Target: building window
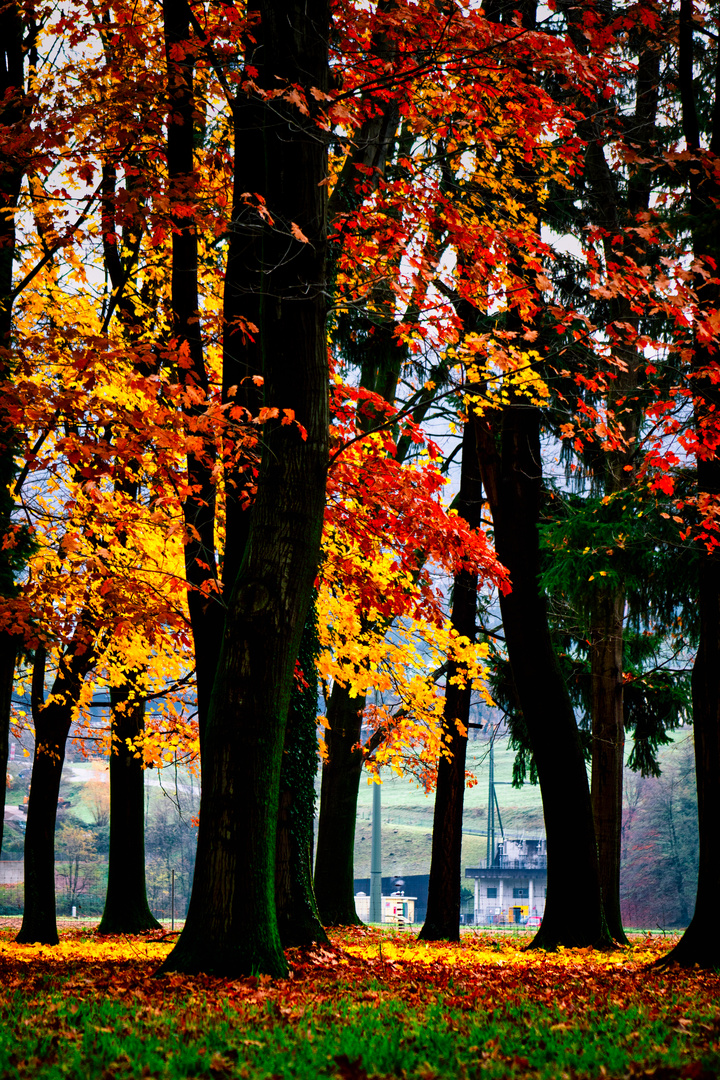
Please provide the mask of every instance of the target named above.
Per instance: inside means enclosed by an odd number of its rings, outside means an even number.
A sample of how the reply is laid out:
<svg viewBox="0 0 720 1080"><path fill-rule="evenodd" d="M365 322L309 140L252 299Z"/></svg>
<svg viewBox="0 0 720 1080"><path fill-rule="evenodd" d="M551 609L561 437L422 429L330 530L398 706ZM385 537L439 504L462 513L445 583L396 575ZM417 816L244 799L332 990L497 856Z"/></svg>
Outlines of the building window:
<svg viewBox="0 0 720 1080"><path fill-rule="evenodd" d="M487 899L497 899L497 888L487 888Z"/></svg>
<svg viewBox="0 0 720 1080"><path fill-rule="evenodd" d="M513 889L513 899L524 899L529 898L529 888L515 887Z"/></svg>

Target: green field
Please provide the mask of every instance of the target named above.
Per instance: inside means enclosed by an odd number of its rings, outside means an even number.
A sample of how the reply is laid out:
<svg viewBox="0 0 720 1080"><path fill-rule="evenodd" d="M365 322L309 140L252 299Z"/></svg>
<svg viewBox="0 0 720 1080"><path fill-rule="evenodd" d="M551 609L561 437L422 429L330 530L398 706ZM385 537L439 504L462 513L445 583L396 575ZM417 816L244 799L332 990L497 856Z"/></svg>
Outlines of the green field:
<svg viewBox="0 0 720 1080"><path fill-rule="evenodd" d="M397 776L388 769L382 769L382 863L384 876L402 876L429 873L434 805L434 793L427 795L410 779ZM495 743L494 758L494 774L502 822L506 835L536 837L544 836L540 788L527 784L519 790L510 785L514 752L510 750L506 738ZM466 789L465 799L462 869L479 866L486 857L486 839L489 767L487 741L472 738L468 745L468 768L477 778L477 785ZM372 803L372 787L363 773L360 786L355 844L355 878L368 877L370 872ZM501 838L496 816L496 840Z"/></svg>

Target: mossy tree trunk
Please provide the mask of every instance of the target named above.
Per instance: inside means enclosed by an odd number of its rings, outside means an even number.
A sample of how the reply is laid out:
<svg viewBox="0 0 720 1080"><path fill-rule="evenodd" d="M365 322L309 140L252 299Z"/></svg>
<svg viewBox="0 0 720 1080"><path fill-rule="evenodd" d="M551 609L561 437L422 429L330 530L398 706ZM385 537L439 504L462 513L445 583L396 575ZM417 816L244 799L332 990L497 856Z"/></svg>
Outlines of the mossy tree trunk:
<svg viewBox="0 0 720 1080"><path fill-rule="evenodd" d="M315 779L318 763L317 730L318 679L315 666L318 649L316 610L313 602L303 633L290 701L281 769L277 839L275 892L278 924L281 942L284 948L309 945L316 942L328 943L328 939L319 917L312 881L312 852L315 797Z"/></svg>
<svg viewBox="0 0 720 1080"><path fill-rule="evenodd" d="M317 569L325 494L328 450L328 374L325 323L326 189L327 151L321 131L289 102L276 97L264 113L265 199L272 221L265 223L262 254L264 282L260 319L265 404L293 410L296 423L270 422L263 427L263 453L246 548L227 607L226 624L202 748L203 781L196 867L187 921L178 942L161 969L235 976L264 973L281 976L288 971L280 943L275 904L275 856L282 752L294 670ZM328 84L329 5L323 0L295 1L279 6L261 3L266 79L273 87L298 83L312 102L311 86L323 90ZM297 225L309 242L293 236L292 225Z"/></svg>

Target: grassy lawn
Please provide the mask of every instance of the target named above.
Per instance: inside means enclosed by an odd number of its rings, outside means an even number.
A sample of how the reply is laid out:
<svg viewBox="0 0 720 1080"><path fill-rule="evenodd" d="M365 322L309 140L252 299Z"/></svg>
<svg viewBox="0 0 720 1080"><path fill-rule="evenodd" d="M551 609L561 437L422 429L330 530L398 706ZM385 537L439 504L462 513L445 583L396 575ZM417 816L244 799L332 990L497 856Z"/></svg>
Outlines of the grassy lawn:
<svg viewBox="0 0 720 1080"><path fill-rule="evenodd" d="M399 777L386 767L382 772L382 863L384 877L429 873L435 793L426 796L410 777ZM511 788L513 753L509 748L507 739L498 739L495 748L495 778L504 831L509 836L544 836L544 828L539 787L527 784L521 789ZM477 784L465 790L463 824L465 830L476 830L476 834L465 831L463 837L462 860L463 884L465 868L481 866L486 856L486 841L488 790L488 745L482 738L468 742L467 767L477 778ZM360 784L355 841L355 877L369 877L371 849L372 789L363 773ZM496 819L497 840L501 839L500 830Z"/></svg>
<svg viewBox="0 0 720 1080"><path fill-rule="evenodd" d="M545 955L523 952L527 938L466 934L459 946L420 946L409 934L396 936L370 928L333 934L333 948L291 953L292 977L279 981L253 977L235 981L152 975L171 945L158 934L141 940L97 939L88 927L64 927L58 949L15 946L11 920L4 920L0 935L1 998L0 1077L36 1077L289 1078L363 1080L367 1077L432 1078L597 1077L714 1078L720 1075L720 974L656 969L648 966L672 944L669 938L637 936L631 948L604 955L585 950Z"/></svg>

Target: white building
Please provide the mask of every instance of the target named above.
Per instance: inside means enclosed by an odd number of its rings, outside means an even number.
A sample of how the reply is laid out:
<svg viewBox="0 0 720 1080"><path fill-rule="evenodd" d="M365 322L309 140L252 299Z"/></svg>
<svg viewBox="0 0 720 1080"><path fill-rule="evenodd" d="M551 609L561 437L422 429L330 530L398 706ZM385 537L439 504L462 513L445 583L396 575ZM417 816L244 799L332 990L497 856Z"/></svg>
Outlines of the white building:
<svg viewBox="0 0 720 1080"><path fill-rule="evenodd" d="M474 879L474 922L484 924L524 923L529 916L543 916L547 891L547 860L545 839L514 839L506 838L497 844L490 866L465 871L465 878Z"/></svg>

